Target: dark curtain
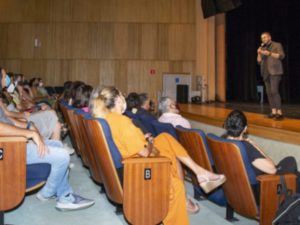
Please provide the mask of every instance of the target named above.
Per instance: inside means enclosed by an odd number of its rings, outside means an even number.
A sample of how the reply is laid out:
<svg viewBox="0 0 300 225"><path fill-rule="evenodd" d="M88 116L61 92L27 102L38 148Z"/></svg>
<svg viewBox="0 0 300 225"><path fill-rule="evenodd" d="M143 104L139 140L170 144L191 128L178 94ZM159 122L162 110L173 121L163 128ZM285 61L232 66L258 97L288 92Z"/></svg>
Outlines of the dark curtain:
<svg viewBox="0 0 300 225"><path fill-rule="evenodd" d="M300 102L300 38L300 0L243 0L242 6L226 14L226 38L227 82L226 91L227 97L227 101L258 101L258 95L255 87L263 83L260 73L259 67L256 61L256 56L257 49L261 43L260 38L260 34L264 31L269 31L272 35L272 40L281 42L286 53L286 57L283 62L285 72L280 89L282 97L284 102Z"/></svg>

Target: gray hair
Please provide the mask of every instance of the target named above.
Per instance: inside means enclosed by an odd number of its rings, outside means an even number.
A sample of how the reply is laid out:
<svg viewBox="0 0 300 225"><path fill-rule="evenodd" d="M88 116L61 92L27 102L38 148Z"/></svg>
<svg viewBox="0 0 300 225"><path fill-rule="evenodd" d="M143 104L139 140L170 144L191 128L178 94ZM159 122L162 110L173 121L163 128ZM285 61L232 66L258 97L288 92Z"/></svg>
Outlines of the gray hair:
<svg viewBox="0 0 300 225"><path fill-rule="evenodd" d="M167 97L162 97L160 100L158 107L158 109L161 114L165 113L169 111L169 107L170 103L172 100L170 97L166 96Z"/></svg>

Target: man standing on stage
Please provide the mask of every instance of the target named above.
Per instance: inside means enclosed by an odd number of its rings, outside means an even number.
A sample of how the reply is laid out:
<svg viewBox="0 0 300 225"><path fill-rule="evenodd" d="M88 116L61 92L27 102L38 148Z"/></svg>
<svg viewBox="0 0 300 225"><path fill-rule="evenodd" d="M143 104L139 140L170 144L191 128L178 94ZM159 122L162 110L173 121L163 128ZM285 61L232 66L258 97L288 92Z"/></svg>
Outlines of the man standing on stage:
<svg viewBox="0 0 300 225"><path fill-rule="evenodd" d="M285 55L282 45L278 42L272 41L271 34L268 32L262 32L261 37L262 45L258 48L257 53L257 61L261 67L261 74L263 78L266 88L266 90L269 102L271 108L271 112L268 116L268 118L272 118L276 120L282 120L283 118L281 106L281 98L279 92L279 85L282 78L283 72L282 60L284 59Z"/></svg>

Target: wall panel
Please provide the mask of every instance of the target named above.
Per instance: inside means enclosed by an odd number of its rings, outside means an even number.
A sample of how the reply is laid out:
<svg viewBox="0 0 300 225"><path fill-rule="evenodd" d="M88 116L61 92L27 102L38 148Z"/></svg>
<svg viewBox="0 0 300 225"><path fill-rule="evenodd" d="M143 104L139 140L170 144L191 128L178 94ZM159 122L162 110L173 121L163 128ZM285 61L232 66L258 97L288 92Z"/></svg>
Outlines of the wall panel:
<svg viewBox="0 0 300 225"><path fill-rule="evenodd" d="M147 92L152 96L157 96L161 89L163 73L176 72L181 73L194 72L196 59L195 50L196 43L195 34L195 17L194 0L45 0L0 0L0 66L4 66L7 70L25 74L29 78L36 76L42 77L46 85L60 85L67 80L81 80L93 85L116 85L125 93L132 91ZM40 41L40 46L33 46L36 38ZM154 74L149 73L153 70Z"/></svg>

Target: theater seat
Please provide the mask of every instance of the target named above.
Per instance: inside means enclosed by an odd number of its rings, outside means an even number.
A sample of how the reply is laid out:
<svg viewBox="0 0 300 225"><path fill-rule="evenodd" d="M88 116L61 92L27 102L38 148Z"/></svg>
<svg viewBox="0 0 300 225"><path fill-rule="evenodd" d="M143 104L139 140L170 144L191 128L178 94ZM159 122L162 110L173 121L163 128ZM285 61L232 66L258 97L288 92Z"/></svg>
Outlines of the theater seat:
<svg viewBox="0 0 300 225"><path fill-rule="evenodd" d="M103 119L94 119L90 117L86 121L88 136L94 151L95 158L100 171L103 184L105 188L107 197L113 202L123 206L123 211L127 220L132 224L141 225L152 225L160 223L167 214L169 201L170 173L170 160L163 157L155 157L147 158L135 157L122 160L122 158L113 140L108 123ZM124 176L123 173L123 165L124 163Z"/></svg>
<svg viewBox="0 0 300 225"><path fill-rule="evenodd" d="M268 225L272 224L272 220L274 217L278 207L278 200L277 189L280 184L280 176L276 175L262 175L257 178L248 159L244 144L240 141L230 140L219 137L213 134L208 134L207 139L210 147L217 171L219 173L225 174L227 180L223 185L224 192L227 200L227 211L226 216L229 220L233 218L233 213L236 212L246 217L256 219L260 221L260 225ZM285 178L288 188L295 191L296 181L296 176L293 174L286 174ZM259 202L256 202L255 195L252 188L257 185L259 185L260 191L260 198Z"/></svg>
<svg viewBox="0 0 300 225"><path fill-rule="evenodd" d="M4 224L4 211L12 209L19 205L24 198L25 192L29 192L42 186L46 181L50 172L50 165L42 163L43 164L36 164L26 165L26 145L27 139L20 137L0 137L0 205L0 225Z"/></svg>
<svg viewBox="0 0 300 225"><path fill-rule="evenodd" d="M198 129L189 129L179 126L175 129L180 142L184 147L187 151L191 158L199 165L209 171L214 172L214 162L211 153L210 149L207 142L206 135L202 130ZM205 194L199 186L198 182L196 178L192 172L192 180L194 188L194 196L197 200L201 196L221 206L226 206L226 199L222 187L215 190L208 194Z"/></svg>
<svg viewBox="0 0 300 225"><path fill-rule="evenodd" d="M173 136L177 141L178 139L175 129L172 124L168 123L162 123L157 120L153 120L152 122L151 120L151 124L156 134L157 135L158 135L164 132L169 134Z"/></svg>
<svg viewBox="0 0 300 225"><path fill-rule="evenodd" d="M38 163L34 164L27 164L26 167L26 191L27 193L31 191L35 190L43 186L46 182L51 170L51 165L46 163Z"/></svg>

